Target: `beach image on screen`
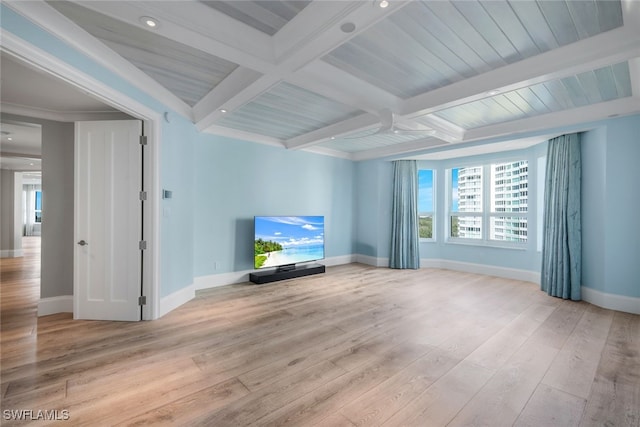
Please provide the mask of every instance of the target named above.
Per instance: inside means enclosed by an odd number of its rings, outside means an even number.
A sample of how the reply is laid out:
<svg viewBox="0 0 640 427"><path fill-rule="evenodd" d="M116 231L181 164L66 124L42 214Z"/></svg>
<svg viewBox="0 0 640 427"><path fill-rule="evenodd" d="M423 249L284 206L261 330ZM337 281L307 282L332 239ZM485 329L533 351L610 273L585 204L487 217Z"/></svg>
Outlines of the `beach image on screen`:
<svg viewBox="0 0 640 427"><path fill-rule="evenodd" d="M285 265L317 260L324 258L324 216L304 216L278 217L255 217L255 268L275 267Z"/></svg>

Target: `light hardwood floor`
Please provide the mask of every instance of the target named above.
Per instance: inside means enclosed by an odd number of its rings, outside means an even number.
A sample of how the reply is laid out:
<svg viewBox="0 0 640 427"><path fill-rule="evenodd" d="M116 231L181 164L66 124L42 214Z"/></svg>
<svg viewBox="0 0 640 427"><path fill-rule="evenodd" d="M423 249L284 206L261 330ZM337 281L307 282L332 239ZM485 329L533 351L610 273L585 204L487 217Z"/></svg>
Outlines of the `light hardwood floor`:
<svg viewBox="0 0 640 427"><path fill-rule="evenodd" d="M392 270L355 264L328 268L326 274L264 285L241 284L198 292L197 298L156 321L135 323L72 320L69 313L36 318L39 280L36 239L26 239L27 255L20 259L2 259L2 353L1 382L3 426L28 424L4 419L10 410L65 410L70 419L53 424L99 426L109 425L298 426L445 426L477 425L482 426L638 426L640 422L640 317L549 297L531 283L436 269Z"/></svg>

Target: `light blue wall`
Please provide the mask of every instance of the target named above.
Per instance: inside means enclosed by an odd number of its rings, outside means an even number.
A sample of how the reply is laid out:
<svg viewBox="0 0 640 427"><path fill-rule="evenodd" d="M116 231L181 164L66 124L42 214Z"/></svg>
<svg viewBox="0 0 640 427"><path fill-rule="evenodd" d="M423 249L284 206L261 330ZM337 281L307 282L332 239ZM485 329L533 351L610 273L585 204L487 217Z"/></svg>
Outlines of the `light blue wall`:
<svg viewBox="0 0 640 427"><path fill-rule="evenodd" d="M253 217L263 215L323 215L325 219L325 256L329 258L353 254L355 206L354 181L354 163L347 160L299 151L289 151L276 147L202 134L195 148L195 185L194 224L195 240L194 267L196 276L200 276L253 269Z"/></svg>
<svg viewBox="0 0 640 427"><path fill-rule="evenodd" d="M187 120L177 115L171 115L171 123L163 123L161 147L161 189L172 191L172 198L161 200L161 240L162 244L161 263L161 276L162 280L161 297L166 296L193 283L194 232L192 225L194 218L194 153L199 134L194 125Z"/></svg>
<svg viewBox="0 0 640 427"><path fill-rule="evenodd" d="M606 234L605 230L606 222L606 187L607 177L606 170L607 148L607 131L605 126L581 134L582 190L581 195L582 245L582 285L605 293L605 246Z"/></svg>
<svg viewBox="0 0 640 427"><path fill-rule="evenodd" d="M607 293L640 297L640 221L637 216L640 211L640 190L638 186L638 176L640 156L640 115L614 120L607 126L606 181L606 231L605 248Z"/></svg>
<svg viewBox="0 0 640 427"><path fill-rule="evenodd" d="M392 167L391 162L377 161L364 161L356 164L356 219L356 235L355 248L357 254L378 258L388 258L390 253L391 219Z"/></svg>
<svg viewBox="0 0 640 427"><path fill-rule="evenodd" d="M635 116L609 120L583 135L582 142L583 179L582 186L583 270L583 286L605 293L635 297L640 297L640 223L637 219L637 214L640 210L640 193L637 188L638 159L640 161L640 116Z"/></svg>

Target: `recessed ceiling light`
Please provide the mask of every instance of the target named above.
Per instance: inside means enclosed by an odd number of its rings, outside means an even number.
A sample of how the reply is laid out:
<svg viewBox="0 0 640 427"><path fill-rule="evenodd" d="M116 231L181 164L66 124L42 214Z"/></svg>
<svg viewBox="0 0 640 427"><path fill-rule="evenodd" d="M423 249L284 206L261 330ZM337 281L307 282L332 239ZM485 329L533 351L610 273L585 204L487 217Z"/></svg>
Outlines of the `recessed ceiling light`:
<svg viewBox="0 0 640 427"><path fill-rule="evenodd" d="M331 140L335 140L336 139L335 136L330 137Z"/></svg>
<svg viewBox="0 0 640 427"><path fill-rule="evenodd" d="M496 95L501 92L500 91L496 89L497 90L492 90L487 92L488 95L492 96Z"/></svg>
<svg viewBox="0 0 640 427"><path fill-rule="evenodd" d="M146 16L143 16L139 18L139 19L141 23L150 28L157 28L159 24L159 22L154 18Z"/></svg>
<svg viewBox="0 0 640 427"><path fill-rule="evenodd" d="M355 24L351 22L348 22L341 25L341 31L345 33L349 33L353 32L356 28L356 26Z"/></svg>
<svg viewBox="0 0 640 427"><path fill-rule="evenodd" d="M225 109L220 109L219 111L224 114L225 113L227 113L227 110Z"/></svg>
<svg viewBox="0 0 640 427"><path fill-rule="evenodd" d="M10 137L6 138L10 141L12 141L12 137Z"/></svg>
<svg viewBox="0 0 640 427"><path fill-rule="evenodd" d="M385 0L381 0L379 4L380 9L381 8L385 8L389 6L389 1Z"/></svg>

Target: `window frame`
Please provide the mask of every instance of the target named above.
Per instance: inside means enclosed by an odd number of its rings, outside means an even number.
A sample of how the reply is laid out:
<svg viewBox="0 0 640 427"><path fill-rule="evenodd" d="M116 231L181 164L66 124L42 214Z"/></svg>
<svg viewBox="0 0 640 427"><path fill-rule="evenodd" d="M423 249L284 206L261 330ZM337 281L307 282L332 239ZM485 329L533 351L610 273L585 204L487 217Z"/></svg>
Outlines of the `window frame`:
<svg viewBox="0 0 640 427"><path fill-rule="evenodd" d="M445 203L446 210L445 243L497 247L526 250L531 240L536 238L531 233L530 225L532 216L530 188L531 180L536 175L531 173L532 161L537 163L537 159L532 159L530 155L525 154L505 157L498 157L488 160L462 162L451 167L445 169L446 178L445 187L446 198ZM495 164L515 163L526 160L528 169L527 212L500 212L492 211L491 180L491 166ZM482 191L481 208L479 212L465 212L453 211L453 187L452 170L472 167L480 167L482 171L481 185ZM491 223L493 218L510 218L521 218L527 222L527 241L521 242L491 239ZM480 238L458 237L452 237L452 220L454 216L481 217L481 225Z"/></svg>

